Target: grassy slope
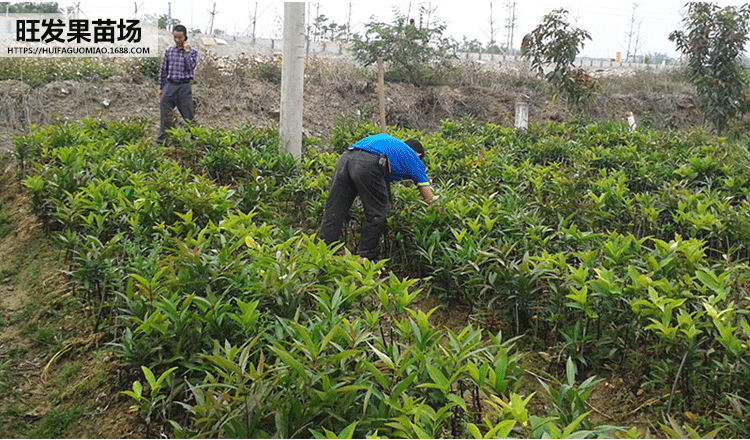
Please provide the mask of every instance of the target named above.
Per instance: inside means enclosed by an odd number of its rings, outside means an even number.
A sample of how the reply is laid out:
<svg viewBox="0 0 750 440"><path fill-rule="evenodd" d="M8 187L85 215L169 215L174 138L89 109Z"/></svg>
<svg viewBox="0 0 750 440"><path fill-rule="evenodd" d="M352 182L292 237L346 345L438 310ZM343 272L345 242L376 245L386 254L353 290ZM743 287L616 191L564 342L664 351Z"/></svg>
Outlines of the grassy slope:
<svg viewBox="0 0 750 440"><path fill-rule="evenodd" d="M116 438L143 437L142 425L134 415L128 413L129 401L119 393L118 366L106 349L106 334L92 332L90 320L76 298L71 295L62 272L65 266L62 256L47 239L38 220L27 211L28 201L20 190L20 184L7 155L0 159L0 169L4 170L0 179L0 438Z"/></svg>

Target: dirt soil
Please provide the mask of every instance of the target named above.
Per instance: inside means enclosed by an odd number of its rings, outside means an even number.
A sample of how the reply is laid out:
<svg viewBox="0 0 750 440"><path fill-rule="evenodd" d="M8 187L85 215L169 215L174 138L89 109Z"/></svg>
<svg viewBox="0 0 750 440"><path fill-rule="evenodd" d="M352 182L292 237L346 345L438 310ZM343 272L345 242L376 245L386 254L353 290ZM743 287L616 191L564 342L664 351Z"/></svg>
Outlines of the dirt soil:
<svg viewBox="0 0 750 440"><path fill-rule="evenodd" d="M463 69L450 85L419 86L391 81L385 85L386 124L428 132L438 130L443 120L456 120L468 117L477 121L509 126L514 125L516 100L524 95L529 102L529 119L531 123L562 122L573 118L574 112L556 94L533 79L528 71L515 66L483 65L465 61L456 63ZM58 120L78 120L84 118L116 119L143 117L153 120L153 134L157 134L159 115L158 87L154 81L135 81L124 73L104 80L57 81L35 88L16 80L0 81L0 151L13 149L13 137L27 133L29 125L43 125ZM196 122L205 127L229 128L244 125L255 127L273 126L278 123L280 104L280 54L231 57L201 53L193 87ZM628 112L632 112L639 124L657 128L692 128L704 122L697 108L694 90L688 87L676 87L666 74L640 71L610 70L592 73L612 85L603 87L590 107L589 114L601 121L624 121ZM344 116L364 114L376 123L379 119L379 100L375 67L357 68L349 58L338 56L310 56L305 65L303 134L325 139L337 122Z"/></svg>
<svg viewBox="0 0 750 440"><path fill-rule="evenodd" d="M6 236L0 235L0 437L10 437L43 418L65 423L64 412L54 418L44 416L63 408L85 413L81 421L63 433L80 438L139 438L160 433L146 431L144 423L128 410L130 403L118 390L129 388L115 361L102 350L108 336L79 328L87 316L58 316L63 312L77 309L65 305L76 300L65 283L63 256L54 250L29 208L13 163L3 159L0 182L0 225L11 223L14 229ZM158 89L154 82L136 82L124 74L104 80L58 81L34 89L21 81L0 81L0 152L13 149L13 137L28 133L30 124L47 124L59 119L105 118L112 119L143 117L151 119L154 138L158 128ZM509 76L508 83L487 81L487 72L476 70L454 86L417 87L402 83L388 83L386 123L428 132L438 129L443 120L470 117L478 121L513 126L516 98L523 94L529 96L531 122L563 122L574 115L561 100L553 99L520 77ZM236 59L203 57L193 87L197 123L205 127L272 126L278 123L280 87L277 81L261 81L250 75L237 75ZM323 57L307 60L304 106L304 133L325 139L341 116L364 114L376 120L378 97L374 72L360 70ZM601 120L623 120L627 111L634 112L637 119L666 127L691 128L701 123L692 92L655 86L632 94L614 93L601 95L593 107ZM638 426L642 435L650 427L646 419L633 419L633 410L648 404L647 398L637 396L621 378L603 383L590 400L593 411L605 422L622 426ZM460 329L471 318L469 309L450 312L442 308L433 316L436 324ZM278 64L278 56L258 55L244 65ZM60 323L50 329L46 322ZM542 352L539 364L547 362ZM43 436L51 431L34 431ZM427 311L434 305L423 304Z"/></svg>

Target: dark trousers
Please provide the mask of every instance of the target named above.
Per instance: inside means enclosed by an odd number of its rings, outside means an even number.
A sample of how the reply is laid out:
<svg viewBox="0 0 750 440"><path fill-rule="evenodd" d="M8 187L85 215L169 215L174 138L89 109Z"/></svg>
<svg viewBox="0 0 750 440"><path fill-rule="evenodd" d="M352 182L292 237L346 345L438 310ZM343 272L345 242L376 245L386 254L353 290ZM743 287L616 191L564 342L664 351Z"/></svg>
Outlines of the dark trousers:
<svg viewBox="0 0 750 440"><path fill-rule="evenodd" d="M326 201L323 220L319 232L318 237L328 244L332 243L340 239L344 222L351 206L357 196L361 199L364 210L365 220L362 228L358 251L359 255L372 261L377 261L379 257L378 250L379 240L386 222L388 202L388 188L386 183L384 170L378 164L379 157L363 150L348 150L339 158L334 173L330 192Z"/></svg>
<svg viewBox="0 0 750 440"><path fill-rule="evenodd" d="M176 106L180 114L185 121L190 122L194 119L194 111L191 84L187 83L178 84L167 82L163 89L160 104L160 126L159 135L157 139L157 144L162 145L166 138L166 132L170 127L170 112Z"/></svg>

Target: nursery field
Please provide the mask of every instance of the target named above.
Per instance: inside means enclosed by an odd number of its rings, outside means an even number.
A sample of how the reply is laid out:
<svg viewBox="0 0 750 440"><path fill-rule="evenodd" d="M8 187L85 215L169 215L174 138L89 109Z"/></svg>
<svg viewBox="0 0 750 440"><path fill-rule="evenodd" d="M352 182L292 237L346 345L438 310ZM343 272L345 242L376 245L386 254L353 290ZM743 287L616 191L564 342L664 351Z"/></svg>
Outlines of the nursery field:
<svg viewBox="0 0 750 440"><path fill-rule="evenodd" d="M391 212L382 245L386 258L375 265L358 263L354 255L362 212L355 206L342 243L328 248L314 239L338 153L361 137L379 132L368 120L344 116L325 140L307 136L301 161L279 153L276 130L247 128L175 128L169 149L152 145L150 121L90 119L39 126L14 140L15 181L3 184L4 193L22 187L46 237L64 261L58 308L75 313L81 333L97 335L98 341L57 346L56 360L90 345L117 365L117 373L98 379L111 385L142 430L135 436L462 438L523 437L749 437L750 392L748 263L750 241L748 151L745 143L711 136L703 132L632 131L624 124L549 123L520 131L467 119L445 122L433 133L388 128L396 138L419 137L426 148L428 173L439 196L438 210L426 207L410 185L394 184ZM95 410L82 405L63 413L70 424ZM9 388L8 358L0 358L0 389ZM55 403L62 408L69 402L63 391ZM89 384L72 369L73 383ZM38 430L47 416L29 426Z"/></svg>

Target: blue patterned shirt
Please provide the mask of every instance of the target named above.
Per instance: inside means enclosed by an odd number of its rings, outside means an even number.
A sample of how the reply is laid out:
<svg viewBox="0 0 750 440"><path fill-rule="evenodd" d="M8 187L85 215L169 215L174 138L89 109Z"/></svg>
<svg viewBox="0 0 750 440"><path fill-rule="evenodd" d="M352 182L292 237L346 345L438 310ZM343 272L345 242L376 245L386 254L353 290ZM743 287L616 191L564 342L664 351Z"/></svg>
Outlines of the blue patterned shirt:
<svg viewBox="0 0 750 440"><path fill-rule="evenodd" d="M387 155L390 165L391 173L386 176L386 182L391 182L401 180L411 180L419 187L426 186L430 186L425 167L423 163L415 151L409 146L403 142L387 134L376 134L362 139L350 147L351 148L364 150L376 154L383 154Z"/></svg>
<svg viewBox="0 0 750 440"><path fill-rule="evenodd" d="M167 82L185 82L194 78L194 72L197 62L197 49L191 48L188 52L176 46L170 46L165 52L160 68L159 79L159 88L163 89Z"/></svg>

